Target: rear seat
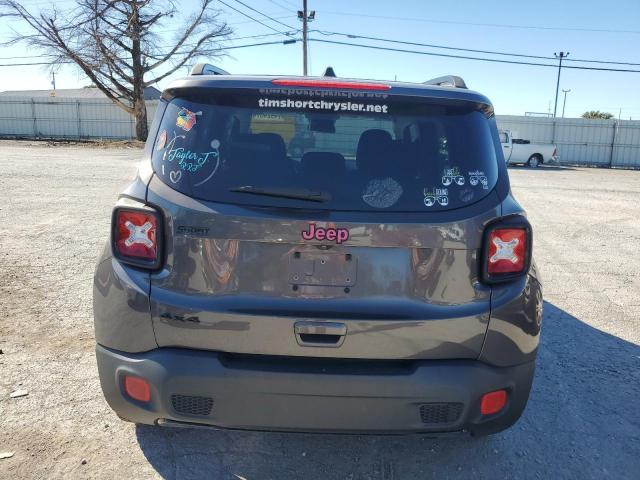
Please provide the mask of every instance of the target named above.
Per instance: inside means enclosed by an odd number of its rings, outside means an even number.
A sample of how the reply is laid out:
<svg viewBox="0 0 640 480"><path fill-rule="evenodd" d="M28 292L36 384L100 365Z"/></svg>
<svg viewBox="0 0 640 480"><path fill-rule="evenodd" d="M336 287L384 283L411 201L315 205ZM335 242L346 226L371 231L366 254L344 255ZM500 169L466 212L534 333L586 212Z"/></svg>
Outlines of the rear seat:
<svg viewBox="0 0 640 480"><path fill-rule="evenodd" d="M232 177L238 177L242 184L263 185L268 181L271 186L274 180L288 179L291 175L291 166L286 154L286 147L284 141L280 135L273 133L261 133L257 134L242 134L234 136L231 140L229 152L230 166L228 174Z"/></svg>
<svg viewBox="0 0 640 480"><path fill-rule="evenodd" d="M302 171L306 184L317 188L330 189L331 185L343 179L346 173L346 164L345 159L341 154L333 152L308 152L303 155L301 162Z"/></svg>

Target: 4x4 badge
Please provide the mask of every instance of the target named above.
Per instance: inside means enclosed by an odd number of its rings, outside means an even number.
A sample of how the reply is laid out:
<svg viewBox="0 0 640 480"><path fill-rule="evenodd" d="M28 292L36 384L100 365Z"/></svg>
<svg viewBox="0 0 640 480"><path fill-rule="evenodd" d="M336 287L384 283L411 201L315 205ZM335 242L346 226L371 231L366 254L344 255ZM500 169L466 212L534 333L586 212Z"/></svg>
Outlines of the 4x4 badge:
<svg viewBox="0 0 640 480"><path fill-rule="evenodd" d="M310 223L307 231L302 230L301 235L304 240L323 240L334 241L338 244L341 244L349 239L349 230L345 228L326 228L318 227L314 224Z"/></svg>

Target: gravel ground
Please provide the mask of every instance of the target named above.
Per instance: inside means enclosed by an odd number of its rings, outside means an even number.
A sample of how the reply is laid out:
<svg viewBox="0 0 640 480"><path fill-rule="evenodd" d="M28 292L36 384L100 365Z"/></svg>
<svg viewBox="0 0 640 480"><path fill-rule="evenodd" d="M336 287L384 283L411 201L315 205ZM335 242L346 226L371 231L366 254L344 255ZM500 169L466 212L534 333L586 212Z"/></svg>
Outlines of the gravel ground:
<svg viewBox="0 0 640 480"><path fill-rule="evenodd" d="M91 304L91 284L95 260L108 234L110 210L120 189L133 177L140 150L70 146L48 146L36 143L0 142L0 325L0 452L14 452L14 457L0 460L0 478L225 478L250 480L268 478L342 479L477 478L640 478L640 171L551 168L510 170L514 193L528 211L535 230L535 257L543 275L546 300L542 342L534 387L528 407L518 425L498 435L477 440L464 436L435 439L418 436L350 436L175 430L136 426L119 421L102 398L95 365ZM18 388L30 392L22 398L8 398Z"/></svg>

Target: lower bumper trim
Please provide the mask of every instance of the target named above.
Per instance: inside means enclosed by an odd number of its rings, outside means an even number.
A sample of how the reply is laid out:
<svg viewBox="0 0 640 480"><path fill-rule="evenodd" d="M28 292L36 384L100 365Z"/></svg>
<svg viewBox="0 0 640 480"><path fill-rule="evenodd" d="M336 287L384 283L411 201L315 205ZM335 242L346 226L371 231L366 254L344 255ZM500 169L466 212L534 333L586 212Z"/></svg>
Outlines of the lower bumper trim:
<svg viewBox="0 0 640 480"><path fill-rule="evenodd" d="M137 423L187 427L204 426L221 429L326 433L431 433L469 431L473 434L493 433L507 428L518 419L526 404L533 376L534 362L512 367L500 368L469 360L436 361L416 360L410 368L377 370L374 366L368 371L342 372L331 369L331 373L319 373L315 367L308 371L298 365L274 369L272 361L263 367L255 361L243 368L226 366L217 352L162 348L135 354L115 351L98 345L96 351L102 388L109 405L122 417ZM135 375L147 379L151 386L151 401L143 404L127 397L122 388L123 375ZM507 405L501 412L484 418L479 412L480 400L484 393L505 388L510 393ZM210 399L211 412L193 407L193 414L176 411L173 400L178 395L193 399ZM425 405L439 407L427 416ZM447 404L456 405L454 413L443 408Z"/></svg>

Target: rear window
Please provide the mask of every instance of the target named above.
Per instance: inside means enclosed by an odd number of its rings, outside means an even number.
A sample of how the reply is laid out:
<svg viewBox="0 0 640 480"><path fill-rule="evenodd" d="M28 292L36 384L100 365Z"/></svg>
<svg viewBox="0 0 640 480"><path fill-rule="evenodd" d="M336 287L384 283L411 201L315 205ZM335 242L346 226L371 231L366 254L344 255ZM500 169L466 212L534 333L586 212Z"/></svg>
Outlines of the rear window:
<svg viewBox="0 0 640 480"><path fill-rule="evenodd" d="M497 180L497 159L489 124L485 115L476 104L439 100L437 104L427 98L353 92L317 92L306 90L209 90L172 100L166 109L157 134L152 158L155 171L163 181L178 191L199 199L235 204L354 211L434 211L458 208L478 201L491 191Z"/></svg>

